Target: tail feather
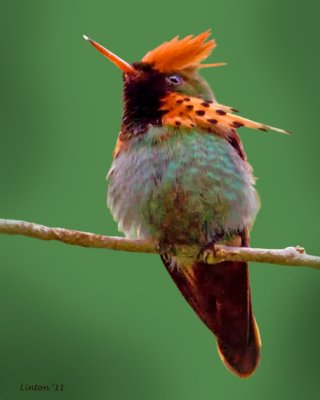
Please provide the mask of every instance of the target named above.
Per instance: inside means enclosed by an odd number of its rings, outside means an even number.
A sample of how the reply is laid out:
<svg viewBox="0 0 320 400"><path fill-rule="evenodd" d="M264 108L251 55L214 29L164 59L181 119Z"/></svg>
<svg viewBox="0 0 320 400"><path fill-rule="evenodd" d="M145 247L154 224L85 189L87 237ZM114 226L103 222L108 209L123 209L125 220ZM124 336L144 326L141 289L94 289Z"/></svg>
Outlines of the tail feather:
<svg viewBox="0 0 320 400"><path fill-rule="evenodd" d="M168 272L187 301L199 317L216 336L219 354L226 367L239 377L248 377L254 372L259 363L261 342L258 328L252 312L250 289L247 263L241 262L223 262L214 265L210 265L197 261L188 267L180 268L176 267L172 268L172 262L167 257L161 256Z"/></svg>
<svg viewBox="0 0 320 400"><path fill-rule="evenodd" d="M226 367L232 372L238 376L244 378L251 376L255 371L258 365L260 359L260 355L261 343L260 334L258 326L254 317L251 320L252 322L249 327L249 334L247 346L245 346L241 349L242 348L233 348L222 342L218 338L217 343L217 348L221 359Z"/></svg>

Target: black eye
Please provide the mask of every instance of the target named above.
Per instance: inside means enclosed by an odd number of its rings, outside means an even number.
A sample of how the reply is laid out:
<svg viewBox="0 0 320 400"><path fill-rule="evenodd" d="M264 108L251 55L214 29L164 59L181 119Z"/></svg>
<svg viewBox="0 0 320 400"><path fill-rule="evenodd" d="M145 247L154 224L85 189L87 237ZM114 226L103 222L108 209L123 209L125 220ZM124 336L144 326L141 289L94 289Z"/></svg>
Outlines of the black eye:
<svg viewBox="0 0 320 400"><path fill-rule="evenodd" d="M167 76L166 78L169 83L176 85L182 83L182 78L178 75L169 75L171 76Z"/></svg>

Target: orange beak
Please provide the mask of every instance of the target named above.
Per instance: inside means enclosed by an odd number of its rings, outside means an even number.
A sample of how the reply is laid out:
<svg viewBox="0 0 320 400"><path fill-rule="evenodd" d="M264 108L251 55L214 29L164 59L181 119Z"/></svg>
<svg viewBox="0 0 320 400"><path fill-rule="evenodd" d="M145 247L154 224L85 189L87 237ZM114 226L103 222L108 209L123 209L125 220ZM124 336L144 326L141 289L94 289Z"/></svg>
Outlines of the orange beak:
<svg viewBox="0 0 320 400"><path fill-rule="evenodd" d="M102 54L107 58L121 70L125 73L130 73L135 72L135 69L128 63L113 53L102 46L85 35L83 35L84 39L86 40L93 46Z"/></svg>
<svg viewBox="0 0 320 400"><path fill-rule="evenodd" d="M198 68L203 68L218 67L227 65L226 63L222 62L218 63L214 63L206 64L200 64L199 63Z"/></svg>

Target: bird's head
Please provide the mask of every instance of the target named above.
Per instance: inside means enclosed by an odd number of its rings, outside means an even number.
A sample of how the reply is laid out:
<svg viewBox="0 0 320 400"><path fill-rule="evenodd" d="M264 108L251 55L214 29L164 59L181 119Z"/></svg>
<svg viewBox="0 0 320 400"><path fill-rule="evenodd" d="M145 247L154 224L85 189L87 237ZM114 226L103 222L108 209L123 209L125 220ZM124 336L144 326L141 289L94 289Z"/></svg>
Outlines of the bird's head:
<svg viewBox="0 0 320 400"><path fill-rule="evenodd" d="M263 124L233 114L237 109L216 103L209 85L198 73L201 68L221 66L223 63L207 64L202 63L217 45L214 39L208 39L211 31L207 31L195 36L188 36L182 39L176 37L170 41L162 44L145 55L141 61L129 64L94 41L85 37L93 46L117 66L123 73L124 89L123 94L124 108L121 133L127 138L146 132L149 126L168 126L190 130L196 127L202 130L215 133L228 139L236 136L235 129L243 126L263 131L272 130L282 133L288 134L288 131Z"/></svg>
<svg viewBox="0 0 320 400"><path fill-rule="evenodd" d="M182 39L176 37L170 41L162 44L145 55L141 61L130 64L120 58L96 42L85 36L85 38L101 53L117 66L123 73L124 89L123 96L124 104L123 129L132 130L134 134L141 132L150 124L161 125L162 117L173 105L167 100L172 98L171 94L176 94L200 98L204 102L213 100L213 94L208 84L199 74L199 69L223 65L223 63L205 64L200 63L207 58L216 46L215 39L208 40L211 31L206 31L197 36L188 36Z"/></svg>

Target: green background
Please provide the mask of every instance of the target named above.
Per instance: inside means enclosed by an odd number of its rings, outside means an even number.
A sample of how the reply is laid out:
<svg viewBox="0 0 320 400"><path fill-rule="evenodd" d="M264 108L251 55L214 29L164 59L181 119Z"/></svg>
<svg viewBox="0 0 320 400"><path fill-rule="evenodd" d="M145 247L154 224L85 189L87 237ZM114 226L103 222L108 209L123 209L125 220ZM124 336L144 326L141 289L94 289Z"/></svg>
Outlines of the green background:
<svg viewBox="0 0 320 400"><path fill-rule="evenodd" d="M319 254L319 199L319 61L318 19L320 8L316 1L292 2L275 0L178 2L167 0L160 2L135 1L129 2L86 1L2 0L0 21L1 175L0 216L113 235L117 235L117 228L105 206L106 188L105 175L110 165L121 118L121 73L81 39L83 32L99 41L130 62L138 60L149 50L178 34L184 35L212 28L219 45L210 61L227 61L228 67L203 71L221 103L239 108L244 116L294 131L294 136L239 130L258 180L257 187L262 199L262 208L252 233L252 246L280 247L301 244L312 254ZM220 362L213 337L195 316L171 281L157 256L72 247L57 243L2 235L0 239L1 258L0 301L0 399L197 399L319 399L320 376L320 272L311 269L252 264L251 275L254 309L261 329L263 348L261 365L255 375L247 380L240 380L229 373ZM64 384L64 392L19 392L20 384L52 384Z"/></svg>

